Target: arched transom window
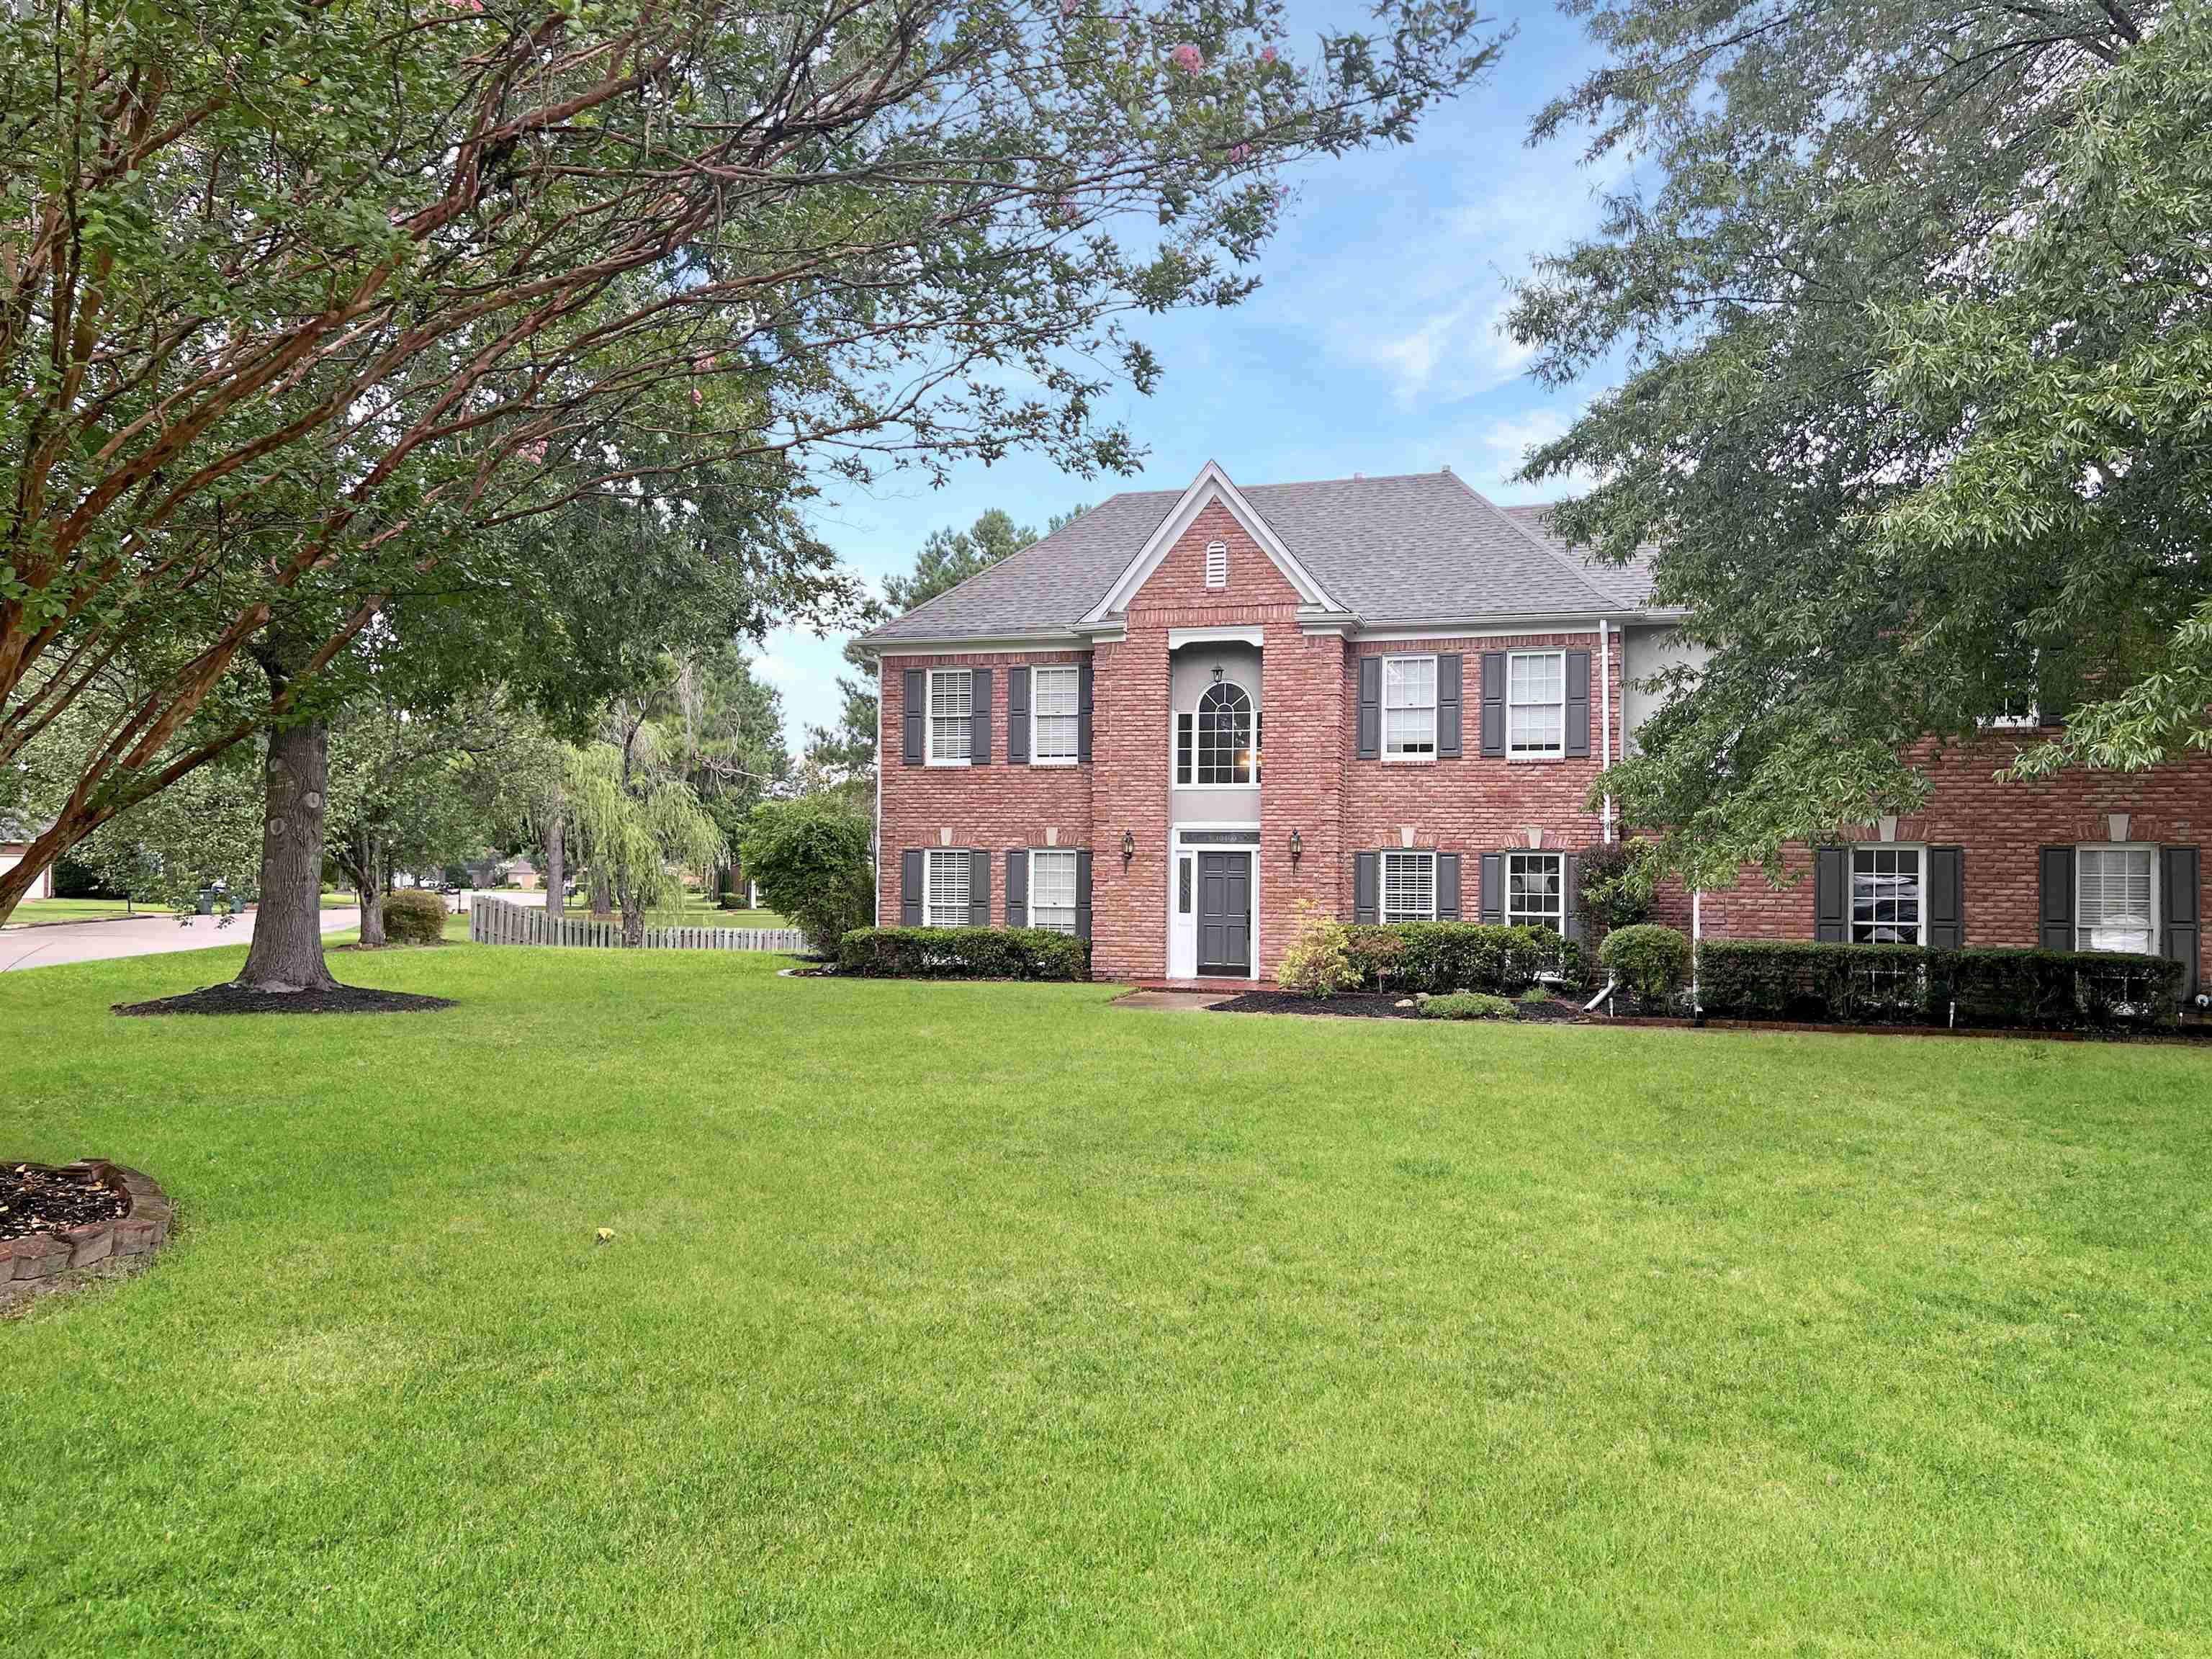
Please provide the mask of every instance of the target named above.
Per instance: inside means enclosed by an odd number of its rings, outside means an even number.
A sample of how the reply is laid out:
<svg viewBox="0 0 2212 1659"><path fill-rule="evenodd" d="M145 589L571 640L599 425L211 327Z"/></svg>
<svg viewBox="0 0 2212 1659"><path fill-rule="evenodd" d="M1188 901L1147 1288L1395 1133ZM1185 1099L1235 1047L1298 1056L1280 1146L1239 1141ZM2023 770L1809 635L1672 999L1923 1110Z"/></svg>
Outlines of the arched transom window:
<svg viewBox="0 0 2212 1659"><path fill-rule="evenodd" d="M1256 781L1259 763L1259 721L1248 693L1234 682L1218 681L1205 689L1194 711L1177 715L1176 784L1202 787L1249 786Z"/></svg>

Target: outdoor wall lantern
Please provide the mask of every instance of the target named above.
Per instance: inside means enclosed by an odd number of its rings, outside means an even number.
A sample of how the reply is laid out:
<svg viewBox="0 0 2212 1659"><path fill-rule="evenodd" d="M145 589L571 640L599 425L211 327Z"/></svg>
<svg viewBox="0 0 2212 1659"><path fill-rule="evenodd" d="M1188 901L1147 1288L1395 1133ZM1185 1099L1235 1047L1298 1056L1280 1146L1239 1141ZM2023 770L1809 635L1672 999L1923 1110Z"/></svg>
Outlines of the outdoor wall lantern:
<svg viewBox="0 0 2212 1659"><path fill-rule="evenodd" d="M1295 866L1301 858L1303 854L1303 841L1299 830L1294 828L1290 834L1288 846L1291 860Z"/></svg>
<svg viewBox="0 0 2212 1659"><path fill-rule="evenodd" d="M1121 851L1126 869L1133 859L1136 848L1133 831L1125 830L1121 843Z"/></svg>
<svg viewBox="0 0 2212 1659"><path fill-rule="evenodd" d="M1224 670L1223 666L1217 665L1212 668L1212 682L1218 684L1223 681L1224 675Z"/></svg>

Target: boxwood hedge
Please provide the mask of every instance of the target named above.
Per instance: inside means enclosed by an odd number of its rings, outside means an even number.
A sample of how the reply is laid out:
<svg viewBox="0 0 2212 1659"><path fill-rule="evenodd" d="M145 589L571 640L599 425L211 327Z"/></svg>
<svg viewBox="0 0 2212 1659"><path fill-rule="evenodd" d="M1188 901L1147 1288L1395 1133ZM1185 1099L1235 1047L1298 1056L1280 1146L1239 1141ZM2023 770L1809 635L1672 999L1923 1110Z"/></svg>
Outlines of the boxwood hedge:
<svg viewBox="0 0 2212 1659"><path fill-rule="evenodd" d="M864 927L846 932L838 941L838 971L860 976L1047 981L1087 981L1090 977L1091 942L1057 931L1037 929Z"/></svg>
<svg viewBox="0 0 2212 1659"><path fill-rule="evenodd" d="M2156 956L1984 947L1955 949L1890 945L1707 939L1698 951L1698 1001L1705 1013L1727 1017L1866 1024L1913 1024L2051 1030L2171 1024L2179 1016L2184 964Z"/></svg>
<svg viewBox="0 0 2212 1659"><path fill-rule="evenodd" d="M1467 989L1512 996L1534 983L1539 974L1560 972L1566 943L1547 929L1456 922L1358 925L1349 929L1348 950L1364 987L1414 993Z"/></svg>

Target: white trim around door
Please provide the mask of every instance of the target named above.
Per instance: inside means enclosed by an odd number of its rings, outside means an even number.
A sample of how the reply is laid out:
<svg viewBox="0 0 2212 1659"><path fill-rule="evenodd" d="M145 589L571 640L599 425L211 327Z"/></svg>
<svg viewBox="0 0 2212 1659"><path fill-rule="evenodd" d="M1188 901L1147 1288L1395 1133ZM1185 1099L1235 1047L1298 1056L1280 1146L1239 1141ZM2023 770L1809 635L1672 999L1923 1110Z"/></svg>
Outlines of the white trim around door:
<svg viewBox="0 0 2212 1659"><path fill-rule="evenodd" d="M1250 959L1247 975L1256 978L1261 957L1262 896L1258 823L1241 822L1194 822L1175 825L1171 834L1171 854L1166 896L1167 927L1167 978L1197 978L1198 965L1196 854L1200 852L1245 853L1250 859Z"/></svg>

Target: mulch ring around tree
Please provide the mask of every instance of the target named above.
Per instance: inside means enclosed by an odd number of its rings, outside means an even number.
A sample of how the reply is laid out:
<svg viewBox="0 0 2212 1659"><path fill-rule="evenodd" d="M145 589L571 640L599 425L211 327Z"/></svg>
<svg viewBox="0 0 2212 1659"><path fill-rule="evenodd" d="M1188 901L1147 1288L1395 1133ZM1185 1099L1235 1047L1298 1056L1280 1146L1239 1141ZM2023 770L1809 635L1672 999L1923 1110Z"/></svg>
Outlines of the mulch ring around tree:
<svg viewBox="0 0 2212 1659"><path fill-rule="evenodd" d="M112 1006L115 1014L129 1017L188 1014L216 1015L428 1012L456 1006L451 998L342 985L328 988L291 992L264 992L229 981L191 993L136 1004Z"/></svg>
<svg viewBox="0 0 2212 1659"><path fill-rule="evenodd" d="M91 1170L18 1164L0 1173L0 1240L61 1233L70 1229L121 1218L130 1209L125 1193L104 1183Z"/></svg>
<svg viewBox="0 0 2212 1659"><path fill-rule="evenodd" d="M1256 991L1243 993L1213 1004L1206 1012L1289 1014L1346 1018L1419 1018L1418 999L1390 993L1346 993L1324 999L1287 991ZM1578 1004L1556 997L1533 1003L1515 1003L1515 1019L1518 1022L1538 1023L1574 1022L1584 1018Z"/></svg>

